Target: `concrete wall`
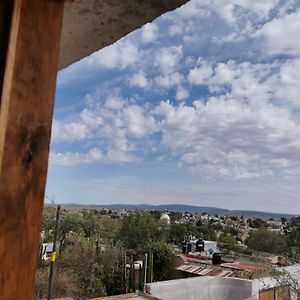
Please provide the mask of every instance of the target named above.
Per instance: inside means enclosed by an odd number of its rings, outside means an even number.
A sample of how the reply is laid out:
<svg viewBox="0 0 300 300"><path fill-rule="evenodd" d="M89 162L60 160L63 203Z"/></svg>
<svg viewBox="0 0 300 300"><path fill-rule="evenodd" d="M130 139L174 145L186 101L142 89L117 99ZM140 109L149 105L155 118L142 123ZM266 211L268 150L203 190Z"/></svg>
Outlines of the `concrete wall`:
<svg viewBox="0 0 300 300"><path fill-rule="evenodd" d="M100 0L75 0L74 2L66 3L65 6L60 57L60 69L64 68L73 63L115 42L125 35L147 23L152 21L164 13L173 10L189 1L187 0Z"/></svg>
<svg viewBox="0 0 300 300"><path fill-rule="evenodd" d="M199 277L184 279L166 281L148 284L146 290L154 297L164 300L242 300L252 295L252 281L229 278L222 278L208 277L204 277Z"/></svg>

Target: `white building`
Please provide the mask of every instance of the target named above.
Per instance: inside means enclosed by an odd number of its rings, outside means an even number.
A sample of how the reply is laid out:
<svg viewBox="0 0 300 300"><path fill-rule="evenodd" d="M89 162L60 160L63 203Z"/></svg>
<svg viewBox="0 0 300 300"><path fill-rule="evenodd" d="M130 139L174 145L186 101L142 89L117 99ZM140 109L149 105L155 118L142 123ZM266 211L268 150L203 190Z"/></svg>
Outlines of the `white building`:
<svg viewBox="0 0 300 300"><path fill-rule="evenodd" d="M278 276L274 277L270 277L258 278L253 280L249 280L234 278L220 278L209 276L202 276L183 279L179 279L146 284L146 291L154 297L163 300L242 300L266 299L287 300L298 300L300 285L300 264L276 269L282 272L282 279Z"/></svg>
<svg viewBox="0 0 300 300"><path fill-rule="evenodd" d="M167 213L163 213L160 218L160 220L166 222L168 224L170 224L170 217Z"/></svg>

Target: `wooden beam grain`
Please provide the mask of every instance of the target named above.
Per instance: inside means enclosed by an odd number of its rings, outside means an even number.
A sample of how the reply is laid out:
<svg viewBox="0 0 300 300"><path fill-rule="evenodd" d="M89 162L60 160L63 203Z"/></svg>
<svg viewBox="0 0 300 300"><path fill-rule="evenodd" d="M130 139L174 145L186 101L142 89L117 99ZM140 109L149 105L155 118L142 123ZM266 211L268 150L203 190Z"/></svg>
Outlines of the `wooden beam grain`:
<svg viewBox="0 0 300 300"><path fill-rule="evenodd" d="M59 50L64 2L49 0L14 0L14 4L8 48L8 54L6 58L0 110L0 299L11 300L32 300L38 248L40 237L40 224L42 215L47 168L56 79L58 64Z"/></svg>

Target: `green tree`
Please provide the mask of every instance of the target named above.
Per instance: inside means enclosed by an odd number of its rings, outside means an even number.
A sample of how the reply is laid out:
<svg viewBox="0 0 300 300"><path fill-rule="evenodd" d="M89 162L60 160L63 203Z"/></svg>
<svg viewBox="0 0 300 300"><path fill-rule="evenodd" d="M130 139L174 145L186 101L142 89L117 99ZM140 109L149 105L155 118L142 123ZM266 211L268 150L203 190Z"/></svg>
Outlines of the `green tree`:
<svg viewBox="0 0 300 300"><path fill-rule="evenodd" d="M286 224L287 222L287 218L285 217L281 217L281 222L282 224Z"/></svg>
<svg viewBox="0 0 300 300"><path fill-rule="evenodd" d="M124 262L122 261L123 257L117 247L107 247L105 251L96 255L95 250L95 243L83 237L72 237L72 245L68 245L58 261L58 269L67 271L70 275L73 281L77 282L77 285L86 297L91 297L111 295L124 292L124 281L121 280L124 274Z"/></svg>
<svg viewBox="0 0 300 300"><path fill-rule="evenodd" d="M254 219L249 219L248 222L249 226L256 229L262 228L264 227L265 229L268 225L266 221L258 218Z"/></svg>
<svg viewBox="0 0 300 300"><path fill-rule="evenodd" d="M230 234L226 234L224 233L220 235L219 240L220 246L225 249L230 250L235 250L237 249L236 244L237 246L237 241L235 237Z"/></svg>
<svg viewBox="0 0 300 300"><path fill-rule="evenodd" d="M44 209L43 213L43 217L41 226L41 230L43 233L44 234L42 242L48 242L53 241L53 234L55 225L55 221L56 209L54 206L46 206Z"/></svg>
<svg viewBox="0 0 300 300"><path fill-rule="evenodd" d="M219 242L221 243L225 243L232 246L237 244L237 241L232 235L228 234L221 234L219 238Z"/></svg>
<svg viewBox="0 0 300 300"><path fill-rule="evenodd" d="M169 239L172 243L173 242L178 245L182 243L184 239L185 235L187 231L185 224L179 224L173 223L170 225L169 234Z"/></svg>
<svg viewBox="0 0 300 300"><path fill-rule="evenodd" d="M122 220L121 226L117 236L123 243L126 248L133 250L137 253L141 253L147 244L156 241L162 240L164 235L163 229L159 227L159 223L155 220L151 214L138 212L134 212L129 215Z"/></svg>
<svg viewBox="0 0 300 300"><path fill-rule="evenodd" d="M293 257L297 257L297 259L300 255L300 217L294 217L296 218L292 218L290 224L291 228L291 232L289 233L287 238L288 242L288 245L290 249L290 255Z"/></svg>
<svg viewBox="0 0 300 300"><path fill-rule="evenodd" d="M145 253L153 253L153 275L154 281L160 281L168 279L168 273L170 270L172 266L171 265L173 255L173 251L172 247L164 242L160 241L156 241L149 243L145 248Z"/></svg>
<svg viewBox="0 0 300 300"><path fill-rule="evenodd" d="M169 214L171 221L172 222L180 220L182 216L182 213L178 212L170 212Z"/></svg>
<svg viewBox="0 0 300 300"><path fill-rule="evenodd" d="M212 226L213 225L208 224L206 225L204 225L198 226L198 237L201 237L206 240L210 240L215 241L217 240L217 236L215 231Z"/></svg>
<svg viewBox="0 0 300 300"><path fill-rule="evenodd" d="M255 231L251 232L249 237L246 241L247 246L251 249L256 251L260 251L272 253L277 254L282 254L287 253L288 249L286 238L285 236L275 233L274 233L270 231L265 228L262 228L257 231Z"/></svg>

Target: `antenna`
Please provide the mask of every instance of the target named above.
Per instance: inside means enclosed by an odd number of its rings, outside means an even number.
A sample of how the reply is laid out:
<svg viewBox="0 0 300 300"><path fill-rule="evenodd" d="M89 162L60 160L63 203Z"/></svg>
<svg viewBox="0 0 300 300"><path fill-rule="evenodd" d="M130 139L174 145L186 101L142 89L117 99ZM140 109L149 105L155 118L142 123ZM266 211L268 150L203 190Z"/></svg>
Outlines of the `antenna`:
<svg viewBox="0 0 300 300"><path fill-rule="evenodd" d="M45 199L46 197L50 202L52 205L55 205L55 200L53 199L55 199L53 195L50 197L47 195L45 195Z"/></svg>

